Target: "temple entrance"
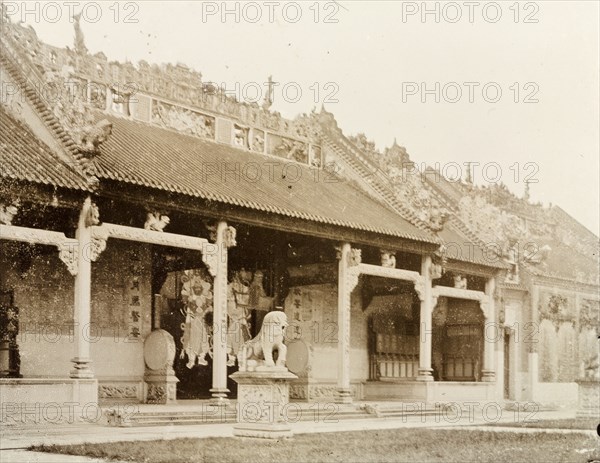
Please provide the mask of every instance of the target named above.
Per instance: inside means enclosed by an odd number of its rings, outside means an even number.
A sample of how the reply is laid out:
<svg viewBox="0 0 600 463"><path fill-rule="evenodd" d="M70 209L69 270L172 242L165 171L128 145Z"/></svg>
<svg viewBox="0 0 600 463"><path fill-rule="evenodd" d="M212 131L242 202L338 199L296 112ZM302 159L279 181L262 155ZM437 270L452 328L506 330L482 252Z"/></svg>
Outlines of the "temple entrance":
<svg viewBox="0 0 600 463"><path fill-rule="evenodd" d="M446 381L481 381L481 376L484 342L484 318L478 303L474 301L440 297L433 314L432 365L435 380Z"/></svg>
<svg viewBox="0 0 600 463"><path fill-rule="evenodd" d="M403 380L414 379L418 374L419 348L419 300L410 288L403 288L403 292L393 295L384 295L374 296L365 312L368 317L369 337L370 379L379 381L392 380Z"/></svg>
<svg viewBox="0 0 600 463"><path fill-rule="evenodd" d="M211 322L207 316L212 307L212 280L205 269L198 269L169 272L160 291L155 297L155 310L156 324L171 334L175 340L176 350L174 365L175 374L179 381L177 385L177 399L202 399L210 397L210 390L212 383L212 359L208 353L211 347L206 322ZM188 337L192 334L190 328L193 322L194 326L194 342L197 341L198 355L202 349L204 354L198 363L198 356L192 356L192 348L188 348L189 358L186 352L186 324ZM193 302L189 300L190 289L195 294ZM207 278L206 285L202 284L203 278Z"/></svg>
<svg viewBox="0 0 600 463"><path fill-rule="evenodd" d="M172 335L176 345L176 355L174 365L175 374L179 380L177 387L177 399L205 399L211 397L212 378L213 312L213 278L204 267L169 272L159 292L155 297L155 323ZM230 391L230 397L235 397L237 392L237 384L229 379L229 375L237 371L237 354L242 344L256 335L257 327L261 326L263 317L272 307L272 298L265 296L262 284L263 277L261 271L252 272L242 269L233 272L228 287L227 367L228 371L228 380L227 387Z"/></svg>

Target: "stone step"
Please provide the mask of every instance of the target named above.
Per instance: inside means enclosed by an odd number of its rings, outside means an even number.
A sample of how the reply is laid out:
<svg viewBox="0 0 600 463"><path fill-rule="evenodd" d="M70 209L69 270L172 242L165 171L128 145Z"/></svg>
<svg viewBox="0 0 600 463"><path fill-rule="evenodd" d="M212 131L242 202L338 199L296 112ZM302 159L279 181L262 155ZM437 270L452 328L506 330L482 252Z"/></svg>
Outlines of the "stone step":
<svg viewBox="0 0 600 463"><path fill-rule="evenodd" d="M163 412L151 411L146 412L142 411L126 416L124 419L108 419L108 426L154 426L177 425L195 425L225 423L232 423L236 421L236 414L235 410L229 409L221 413L207 413L190 411L180 412L167 411ZM291 408L290 413L290 421L313 421L334 422L340 420L363 419L369 419L375 417L361 409L357 409L328 410L303 408L297 409Z"/></svg>

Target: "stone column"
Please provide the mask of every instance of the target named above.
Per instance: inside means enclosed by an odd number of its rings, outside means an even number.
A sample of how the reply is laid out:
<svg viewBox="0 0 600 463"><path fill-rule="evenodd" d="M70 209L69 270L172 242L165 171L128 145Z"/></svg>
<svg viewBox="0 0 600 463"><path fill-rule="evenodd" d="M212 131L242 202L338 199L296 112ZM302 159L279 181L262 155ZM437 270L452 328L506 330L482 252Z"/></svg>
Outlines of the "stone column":
<svg viewBox="0 0 600 463"><path fill-rule="evenodd" d="M227 386L227 293L228 253L228 247L235 245L235 239L231 236L233 228L228 227L226 221L220 221L217 226L216 233L216 251L218 259L215 260L217 268L217 272L214 278L213 297L213 352L212 375L212 387L210 391L215 402L221 404L226 404L228 391Z"/></svg>
<svg viewBox="0 0 600 463"><path fill-rule="evenodd" d="M94 374L90 367L91 360L90 355L90 338L91 292L91 273L92 239L91 226L97 218L97 210L88 196L84 202L79 218L76 239L78 240L77 251L78 272L75 278L74 289L74 358L70 361L74 364L70 374L70 378L93 378Z"/></svg>
<svg viewBox="0 0 600 463"><path fill-rule="evenodd" d="M358 270L351 268L360 263L360 250L352 249L350 243L343 243L338 251L338 256L339 261L338 268L338 362L337 391L336 402L341 403L350 403L353 401L350 383L350 329L351 307L351 293L358 281Z"/></svg>
<svg viewBox="0 0 600 463"><path fill-rule="evenodd" d="M496 378L494 356L498 333L503 333L503 330L498 327L495 316L495 301L494 297L495 287L495 279L492 277L486 281L485 290L486 302L481 306L485 308L484 346L484 353L482 373L482 382L494 382ZM494 329L492 330L489 329L490 323Z"/></svg>
<svg viewBox="0 0 600 463"><path fill-rule="evenodd" d="M431 271L432 260L430 256L422 256L421 275L422 280L418 292L421 303L420 306L420 326L419 359L419 368L418 375L416 379L420 381L433 381L431 362L432 356L432 329L433 325L432 318L433 308L432 283L430 269Z"/></svg>

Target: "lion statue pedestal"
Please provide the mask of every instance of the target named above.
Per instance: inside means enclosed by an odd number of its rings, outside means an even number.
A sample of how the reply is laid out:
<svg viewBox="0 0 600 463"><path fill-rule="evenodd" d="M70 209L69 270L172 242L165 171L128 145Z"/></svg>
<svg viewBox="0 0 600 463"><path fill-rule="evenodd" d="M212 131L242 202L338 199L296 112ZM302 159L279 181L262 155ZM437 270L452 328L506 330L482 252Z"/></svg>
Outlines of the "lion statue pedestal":
<svg viewBox="0 0 600 463"><path fill-rule="evenodd" d="M285 363L287 350L283 342L287 318L284 312L278 311L272 311L265 316L261 330L257 337L244 344L240 350L238 357L240 367L239 371L230 376L238 385L237 414L237 422L233 429L234 436L267 438L291 437L292 432L287 420L289 397L289 382L297 377L286 368ZM277 360L274 360L273 352L277 350Z"/></svg>

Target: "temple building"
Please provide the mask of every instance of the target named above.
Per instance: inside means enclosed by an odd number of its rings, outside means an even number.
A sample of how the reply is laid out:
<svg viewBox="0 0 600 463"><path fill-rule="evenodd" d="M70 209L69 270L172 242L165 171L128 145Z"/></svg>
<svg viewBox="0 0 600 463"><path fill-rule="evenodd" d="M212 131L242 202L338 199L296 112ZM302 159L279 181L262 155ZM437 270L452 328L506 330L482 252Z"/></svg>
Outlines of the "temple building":
<svg viewBox="0 0 600 463"><path fill-rule="evenodd" d="M467 182L450 182L434 171L418 172L406 150L395 142L381 153L364 135L346 136L325 108L288 120L272 110L269 95L261 105L238 102L185 66L119 63L88 51L77 23L74 49L49 46L38 39L33 29L3 19L0 55L1 102L0 113L0 392L2 403L171 403L200 398L219 403L236 398L236 386L228 377L237 370L239 347L257 333L266 312L283 309L290 322L286 335L288 369L298 376L290 390L291 400L351 402L397 400L430 403L456 401L537 402L570 405L577 401L577 382L596 363L599 322L598 238L558 207L543 208L498 187L477 187Z"/></svg>

